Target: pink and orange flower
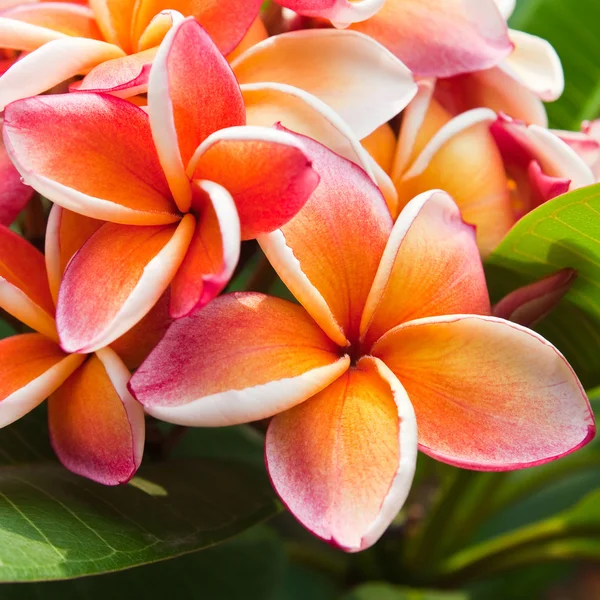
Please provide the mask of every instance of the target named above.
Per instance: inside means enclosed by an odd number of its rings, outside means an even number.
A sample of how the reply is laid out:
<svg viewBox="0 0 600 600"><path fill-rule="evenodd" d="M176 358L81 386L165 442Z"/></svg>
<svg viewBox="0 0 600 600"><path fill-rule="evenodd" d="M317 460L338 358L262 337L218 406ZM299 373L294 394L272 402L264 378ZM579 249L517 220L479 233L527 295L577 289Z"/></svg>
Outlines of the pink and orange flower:
<svg viewBox="0 0 600 600"><path fill-rule="evenodd" d="M551 461L589 442L595 431L593 415L577 376L557 349L534 332L492 315L473 228L462 221L458 207L444 191L426 192L408 203L395 224L381 192L363 170L310 139L300 140L322 181L301 211L279 230L258 239L270 262L301 305L257 293L222 295L194 316L176 321L130 381L130 390L150 414L165 421L192 426L224 426L272 417L266 437L266 462L274 488L292 513L314 534L350 552L373 545L402 507L411 486L418 448L437 459L462 467L490 471L520 468Z"/></svg>

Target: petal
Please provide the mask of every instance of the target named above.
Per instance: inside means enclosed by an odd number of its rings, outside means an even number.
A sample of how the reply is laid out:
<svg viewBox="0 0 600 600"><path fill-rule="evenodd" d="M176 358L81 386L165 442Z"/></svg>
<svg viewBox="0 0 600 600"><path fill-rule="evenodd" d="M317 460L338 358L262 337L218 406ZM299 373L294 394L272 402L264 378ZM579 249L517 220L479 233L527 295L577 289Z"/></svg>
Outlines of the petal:
<svg viewBox="0 0 600 600"><path fill-rule="evenodd" d="M35 25L14 19L7 18L0 16L0 47L9 49L29 51L34 50L54 40L67 39L67 35L58 31Z"/></svg>
<svg viewBox="0 0 600 600"><path fill-rule="evenodd" d="M368 175L356 165L332 152L320 144L302 136L296 136L301 140L314 169L321 178L319 185L302 210L281 230L259 238L259 242L267 257L286 285L328 335L342 347L358 339L360 318L381 257L392 228L392 219L383 197Z"/></svg>
<svg viewBox="0 0 600 600"><path fill-rule="evenodd" d="M345 27L352 23L366 20L378 12L386 0L277 0L277 3L302 15L330 19L337 27Z"/></svg>
<svg viewBox="0 0 600 600"><path fill-rule="evenodd" d="M83 356L64 354L57 344L40 334L22 334L0 340L0 428L8 425L22 417L46 399L55 389L59 387L84 360Z"/></svg>
<svg viewBox="0 0 600 600"><path fill-rule="evenodd" d="M543 172L540 164L536 161L532 161L529 165L528 170L528 174L531 191L531 209L541 205L545 202L568 192L570 187L571 182L569 179L549 176Z"/></svg>
<svg viewBox="0 0 600 600"><path fill-rule="evenodd" d="M58 301L58 291L63 274L70 259L99 228L104 222L96 220L65 209L56 204L51 207L47 225L45 241L45 257L47 274L54 303Z"/></svg>
<svg viewBox="0 0 600 600"><path fill-rule="evenodd" d="M173 321L169 314L170 294L168 289L147 315L123 335L113 342L110 346L122 360L129 370L137 369L164 336L169 326Z"/></svg>
<svg viewBox="0 0 600 600"><path fill-rule="evenodd" d="M13 7L7 10L2 11L2 17L12 19L72 36L102 40L102 35L96 23L93 12L87 7L65 2L44 2L27 4Z"/></svg>
<svg viewBox="0 0 600 600"><path fill-rule="evenodd" d="M147 114L127 101L107 95L81 93L38 97L11 104L5 112L4 139L11 158L27 183L48 198L64 207L94 218L129 224L157 225L176 222L179 218L154 148Z"/></svg>
<svg viewBox="0 0 600 600"><path fill-rule="evenodd" d="M138 52L159 46L162 41L170 29L184 20L184 16L176 10L171 10L167 9L160 12L152 19L142 34L137 43L137 48Z"/></svg>
<svg viewBox="0 0 600 600"><path fill-rule="evenodd" d="M240 84L268 82L286 84L305 90L327 103L348 123L359 138L363 138L404 109L416 93L416 86L409 70L382 46L372 39L357 32L328 29L315 29L293 32L272 37L254 46L231 64Z"/></svg>
<svg viewBox="0 0 600 600"><path fill-rule="evenodd" d="M10 159L2 140L0 138L0 224L8 226L13 222L21 211L27 204L34 194L34 190L29 186L22 183L20 175ZM0 118L0 128L3 122Z"/></svg>
<svg viewBox="0 0 600 600"><path fill-rule="evenodd" d="M502 112L530 124L534 123L547 128L548 120L544 104L537 95L512 75L499 66L489 69L438 81L436 85L436 99L448 110L454 114L458 114L475 108L486 107L498 112Z"/></svg>
<svg viewBox="0 0 600 600"><path fill-rule="evenodd" d="M57 339L56 328L54 322L54 306L48 285L43 255L37 249L24 239L3 225L0 225L0 307L28 326L53 339Z"/></svg>
<svg viewBox="0 0 600 600"><path fill-rule="evenodd" d="M82 81L78 82L75 87L70 87L71 91L84 92L100 92L109 93L118 97L127 98L147 92L150 68L159 48L152 48L138 53L103 62L89 72Z"/></svg>
<svg viewBox="0 0 600 600"><path fill-rule="evenodd" d="M195 20L190 18L173 27L162 42L151 71L148 92L148 106L153 135L157 150L175 200L182 211L188 210L191 202L191 189L185 173L185 169L195 150L209 135L221 128L245 124L245 113L243 101L239 87L230 67L206 32Z"/></svg>
<svg viewBox="0 0 600 600"><path fill-rule="evenodd" d="M271 128L244 126L224 129L210 136L200 145L189 164L188 173L191 179L206 179L217 183L224 187L234 199L240 219L242 239L251 239L279 228L290 220L304 205L317 186L320 179L312 168L303 144L297 137L286 132Z"/></svg>
<svg viewBox="0 0 600 600"><path fill-rule="evenodd" d="M373 354L383 360L401 381L414 407L419 427L419 444L422 451L442 461L465 468L494 471L528 467L547 462L573 451L588 442L595 433L594 418L585 393L571 367L557 349L537 334L516 324L492 317L456 315L410 322L393 330L375 344Z"/></svg>
<svg viewBox="0 0 600 600"><path fill-rule="evenodd" d="M565 84L564 75L560 59L551 44L547 41L539 37L524 32L511 30L510 37L514 45L514 50L504 63L500 63L500 68L514 77L541 99L547 102L557 100L563 93Z"/></svg>
<svg viewBox="0 0 600 600"><path fill-rule="evenodd" d="M256 293L237 293L219 297L191 317L175 321L163 339L131 379L130 388L134 396L144 405L146 412L161 420L193 426L223 426L266 418L305 400L324 388L347 370L350 361L320 329L302 308L290 302Z"/></svg>
<svg viewBox="0 0 600 600"><path fill-rule="evenodd" d="M57 309L57 325L63 349L74 352L91 352L109 345L141 320L157 302L173 278L183 259L192 238L195 223L192 215L186 215L179 225L138 227L134 226L124 226L110 223L103 225L85 244L68 265L60 288Z"/></svg>
<svg viewBox="0 0 600 600"><path fill-rule="evenodd" d="M501 299L493 308L493 316L512 321L526 327L532 327L551 312L561 301L569 290L577 277L577 270L566 268L516 290Z"/></svg>
<svg viewBox="0 0 600 600"><path fill-rule="evenodd" d="M194 207L195 213L200 215L196 225L193 237L185 257L172 283L170 313L173 318L186 317L204 306L221 292L229 281L238 262L241 244L239 219L235 203L229 192L218 184L207 181L195 182Z"/></svg>
<svg viewBox="0 0 600 600"><path fill-rule="evenodd" d="M354 367L322 391L305 402L273 418L267 432L265 457L272 484L287 507L297 519L315 535L347 551L360 551L375 543L400 510L409 492L416 464L417 448L417 425L413 409L404 389L393 374L378 359L364 358Z"/></svg>
<svg viewBox="0 0 600 600"><path fill-rule="evenodd" d="M116 46L102 41L68 37L50 42L17 61L0 79L0 110L4 109L8 104L16 100L36 95L48 90L78 74L85 73L100 63L123 56L123 51Z"/></svg>
<svg viewBox="0 0 600 600"><path fill-rule="evenodd" d="M121 47L125 52L129 53L133 50L132 45L131 35L133 20L133 14L136 3L136 0L89 0L89 3L95 15L99 26L106 40Z"/></svg>
<svg viewBox="0 0 600 600"><path fill-rule="evenodd" d="M552 132L573 149L584 161L591 169L596 179L598 179L600 174L597 169L600 165L600 121L584 122L581 132L575 132L559 130L552 130Z"/></svg>
<svg viewBox="0 0 600 600"><path fill-rule="evenodd" d="M446 77L493 67L512 52L512 44L509 38L506 24L493 0L447 0L443 2L436 0L388 0L379 12L367 21L353 25L352 28L371 36L389 49L417 75L427 77Z"/></svg>
<svg viewBox="0 0 600 600"><path fill-rule="evenodd" d="M371 134L362 140L362 144L385 172L390 174L397 142L393 129L386 123L378 128Z"/></svg>
<svg viewBox="0 0 600 600"><path fill-rule="evenodd" d="M48 406L49 428L52 446L64 466L75 473L106 485L115 485L127 482L133 477L142 460L145 432L143 408L131 396L127 389L129 371L114 352L109 349L104 349L89 358L59 389L50 396Z"/></svg>
<svg viewBox="0 0 600 600"><path fill-rule="evenodd" d="M516 5L516 0L495 0L496 4L499 8L500 12L507 21L513 13Z"/></svg>
<svg viewBox="0 0 600 600"><path fill-rule="evenodd" d="M484 257L493 250L516 221L508 188L508 182L501 155L489 130L490 125L497 116L488 109L475 109L448 121L430 140L408 169L403 174L394 173L394 180L399 193L399 206L403 206L416 195L432 189L441 189L449 193L457 203L466 222L476 226L478 246Z"/></svg>
<svg viewBox="0 0 600 600"><path fill-rule="evenodd" d="M135 16L134 38L139 38L145 28L154 16L163 10L168 9L175 10L187 17L191 16L195 18L209 34L221 53L227 54L235 48L258 15L262 0L245 0L241 2L237 0L142 0L138 4Z"/></svg>
<svg viewBox="0 0 600 600"><path fill-rule="evenodd" d="M361 319L361 331L365 352L380 337L395 326L410 320L441 315L465 313L474 314L490 314L490 305L484 272L475 239L474 228L464 223L458 208L450 196L441 191L425 192L412 200L401 213L395 224L382 258Z"/></svg>
<svg viewBox="0 0 600 600"><path fill-rule="evenodd" d="M259 15L254 21L239 44L235 48L233 51L227 54L227 59L230 63L247 50L253 46L269 37L267 30Z"/></svg>

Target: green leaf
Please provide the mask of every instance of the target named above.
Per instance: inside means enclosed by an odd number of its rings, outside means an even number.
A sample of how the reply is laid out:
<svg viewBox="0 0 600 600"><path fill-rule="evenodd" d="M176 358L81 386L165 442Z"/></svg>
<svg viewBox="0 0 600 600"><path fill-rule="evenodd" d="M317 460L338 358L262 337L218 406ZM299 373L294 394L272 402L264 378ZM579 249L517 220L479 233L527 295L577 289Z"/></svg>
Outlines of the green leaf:
<svg viewBox="0 0 600 600"><path fill-rule="evenodd" d="M176 559L123 572L107 574L101 577L84 578L68 581L2 585L2 600L78 600L82 598L89 600L129 600L133 598L204 598L208 600L266 600L271 598L281 584L285 569L285 556L280 538L265 526L258 526L232 540L201 552L190 554Z"/></svg>
<svg viewBox="0 0 600 600"><path fill-rule="evenodd" d="M402 587L397 587L384 583L368 583L358 587L345 596L343 600L468 600L467 594L463 592L454 592L413 589Z"/></svg>
<svg viewBox="0 0 600 600"><path fill-rule="evenodd" d="M565 267L577 269L578 276L571 289L561 304L535 328L562 351L576 371L586 388L600 384L600 184L570 192L545 203L527 215L516 224L489 258L486 264L486 271L492 300L496 301L505 294L519 287Z"/></svg>
<svg viewBox="0 0 600 600"><path fill-rule="evenodd" d="M551 126L560 129L579 130L582 120L597 118L600 111L600 63L596 60L600 53L600 38L589 24L600 22L600 3L595 0L520 0L510 22L512 28L528 32L548 40L557 51L562 61L566 80L565 92L559 100L547 106Z"/></svg>
<svg viewBox="0 0 600 600"><path fill-rule="evenodd" d="M0 439L0 581L30 581L68 578L119 570L178 556L217 544L243 531L277 512L278 505L263 475L247 465L211 459L177 459L155 464L147 463L129 484L112 488L99 485L70 473L52 459L44 422L39 418L43 411L35 411L32 415L3 430Z"/></svg>

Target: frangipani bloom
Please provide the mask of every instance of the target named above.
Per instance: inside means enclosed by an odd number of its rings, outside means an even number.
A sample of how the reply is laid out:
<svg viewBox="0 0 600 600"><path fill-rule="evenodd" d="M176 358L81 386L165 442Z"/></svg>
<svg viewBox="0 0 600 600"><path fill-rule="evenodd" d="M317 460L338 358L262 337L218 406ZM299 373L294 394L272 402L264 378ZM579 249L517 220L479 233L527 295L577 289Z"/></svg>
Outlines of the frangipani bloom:
<svg viewBox="0 0 600 600"><path fill-rule="evenodd" d="M586 121L582 124L580 132L562 131L557 130L553 132L560 137L565 142L585 161L592 171L596 182L600 181L600 120Z"/></svg>
<svg viewBox="0 0 600 600"><path fill-rule="evenodd" d="M304 144L322 181L303 209L284 228L258 239L269 260L302 306L254 292L222 295L193 317L177 321L130 380L130 390L150 414L166 421L194 426L223 426L272 417L266 438L266 462L274 488L294 515L316 535L350 552L373 545L402 506L411 485L418 449L453 465L490 471L519 468L550 461L585 444L595 434L593 417L584 391L564 357L540 335L513 323L492 316L482 267L472 228L464 223L453 200L440 190L422 194L409 204L394 224L382 195L363 170L307 138Z"/></svg>
<svg viewBox="0 0 600 600"><path fill-rule="evenodd" d="M509 30L509 37L514 46L512 53L504 60L491 68L463 74L452 78L438 80L436 87L436 98L445 109L456 115L474 108L486 107L498 112L503 112L528 124L536 124L546 128L548 124L546 112L542 101L550 102L558 99L564 90L564 76L560 60L555 50L546 40L521 31ZM515 7L515 0L496 0L505 19L509 18Z"/></svg>
<svg viewBox="0 0 600 600"><path fill-rule="evenodd" d="M50 436L53 447L61 462L71 471L107 485L114 485L128 481L135 473L141 462L144 445L144 416L142 407L132 398L126 387L130 376L128 367L135 368L163 334L169 321L164 301L140 325L116 342L113 348L99 348L94 354L69 354L60 349L54 318L54 304L62 270L71 257L100 223L54 206L52 210L47 235L46 258L47 270L42 254L25 240L0 224L0 307L36 331L0 340L0 427L7 426L29 412L47 398Z"/></svg>
<svg viewBox="0 0 600 600"><path fill-rule="evenodd" d="M0 81L0 110L12 101L41 93L78 74L85 74L98 65L109 63L103 70L104 75L110 76L114 71L119 78L127 71L133 80L136 73L141 76L147 75L148 65L156 54L157 48L169 29L187 16L193 16L202 24L223 54L232 52L258 17L262 0L90 0L90 7L74 5L64 2L29 2L14 7L12 2L0 14L0 47L31 52L12 67ZM330 18L343 25L368 17L378 10L385 0L282 0L282 5L302 13Z"/></svg>
<svg viewBox="0 0 600 600"><path fill-rule="evenodd" d="M471 110L454 117L432 98L433 85L423 80L419 85L420 91L405 112L397 147L391 151L394 155L391 176L398 190L400 209L415 195L432 188L440 188L452 195L459 206L465 221L476 226L478 244L483 255L489 254L523 215L542 203L569 190L592 184L594 179L590 169L571 147L550 131L536 125L528 125L484 108Z"/></svg>
<svg viewBox="0 0 600 600"><path fill-rule="evenodd" d="M57 204L86 216L107 221L88 241L67 267L57 303L57 322L62 348L74 352L90 352L109 344L139 321L171 285L171 315L178 317L189 314L215 297L228 282L239 257L240 241L273 231L288 221L302 207L319 181L296 136L270 128L246 127L243 98L231 69L201 26L191 17L169 31L161 46L152 69L148 95L148 113L128 101L104 94L73 94L35 97L10 104L5 111L4 139L12 159L26 182Z"/></svg>

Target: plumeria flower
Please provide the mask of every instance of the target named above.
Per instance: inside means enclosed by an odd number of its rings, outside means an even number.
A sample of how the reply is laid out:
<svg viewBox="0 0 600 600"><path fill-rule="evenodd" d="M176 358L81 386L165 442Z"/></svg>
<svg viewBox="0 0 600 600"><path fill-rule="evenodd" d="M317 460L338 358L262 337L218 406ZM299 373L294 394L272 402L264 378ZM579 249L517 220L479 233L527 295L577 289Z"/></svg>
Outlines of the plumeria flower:
<svg viewBox="0 0 600 600"><path fill-rule="evenodd" d="M0 13L0 47L31 53L11 67L0 81L0 110L11 101L41 93L76 75L86 73L96 66L106 63L103 73L106 77L115 72L117 78L125 72L146 75L160 43L169 29L187 16L194 16L204 27L224 55L234 51L254 22L254 28L267 35L258 19L262 0L90 0L90 7L66 2L10 2L8 7ZM302 13L332 19L344 25L371 16L383 4L383 0L282 0L282 5ZM252 40L258 32L250 33Z"/></svg>
<svg viewBox="0 0 600 600"><path fill-rule="evenodd" d="M451 194L460 207L465 221L476 226L478 244L483 255L487 256L521 217L542 203L569 190L592 184L594 177L588 165L572 148L555 134L537 125L529 125L485 108L471 110L454 117L433 98L433 84L421 80L418 94L405 111L398 141L388 140L384 154L392 164L391 175L399 196L398 207L402 208L415 195L433 188L440 188Z"/></svg>
<svg viewBox="0 0 600 600"><path fill-rule="evenodd" d="M569 131L555 130L554 133L558 136L574 150L586 163L591 169L596 182L600 182L600 120L586 121L582 123L581 132L573 132Z"/></svg>
<svg viewBox="0 0 600 600"><path fill-rule="evenodd" d="M454 114L459 114L473 108L487 107L497 112L503 112L518 120L547 127L548 123L547 116L543 103L557 100L563 93L565 84L563 71L560 59L551 44L542 38L521 31L509 30L508 34L514 48L511 54L496 66L488 69L480 70L445 79L438 80L436 88L436 99L448 110ZM516 0L496 0L503 17L508 20L514 9Z"/></svg>
<svg viewBox="0 0 600 600"><path fill-rule="evenodd" d="M168 31L153 65L148 92L148 113L126 100L103 94L72 94L35 97L10 104L5 111L4 135L8 152L26 182L57 204L86 216L107 221L88 241L70 263L62 282L57 307L57 322L62 348L72 352L90 352L109 344L141 320L171 284L171 314L178 318L202 307L221 291L233 273L239 255L240 241L278 229L299 211L319 181L297 137L271 128L246 126L244 101L231 69L203 28L192 17Z"/></svg>
<svg viewBox="0 0 600 600"><path fill-rule="evenodd" d="M163 334L169 321L166 302L161 302L153 312L135 329L115 342L114 346L101 348L90 354L72 354L60 349L54 318L56 294L64 266L100 223L54 206L52 210L47 233L46 258L28 242L4 226L0 225L0 307L33 329L35 333L27 333L0 340L0 427L6 426L25 415L47 398L49 430L52 446L61 461L70 471L107 485L114 485L128 481L135 473L142 459L144 443L144 416L142 407L132 398L126 387L130 375L129 368L135 368Z"/></svg>
<svg viewBox="0 0 600 600"><path fill-rule="evenodd" d="M130 390L150 414L165 421L193 426L224 426L272 417L266 436L266 462L273 485L287 507L312 533L348 551L358 551L376 542L408 497L418 449L449 464L480 470L507 470L545 463L584 445L594 434L593 415L583 389L564 357L547 341L524 327L492 316L473 228L462 221L458 208L446 192L426 192L410 202L395 223L379 190L363 170L312 140L302 140L322 181L303 209L281 229L258 239L270 262L301 305L257 293L222 295L193 317L177 321L130 380Z"/></svg>

